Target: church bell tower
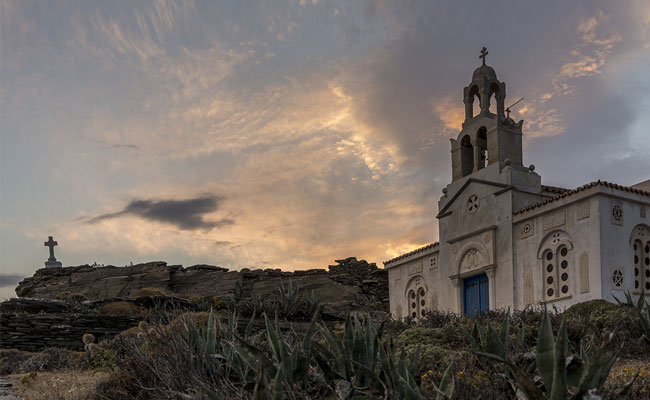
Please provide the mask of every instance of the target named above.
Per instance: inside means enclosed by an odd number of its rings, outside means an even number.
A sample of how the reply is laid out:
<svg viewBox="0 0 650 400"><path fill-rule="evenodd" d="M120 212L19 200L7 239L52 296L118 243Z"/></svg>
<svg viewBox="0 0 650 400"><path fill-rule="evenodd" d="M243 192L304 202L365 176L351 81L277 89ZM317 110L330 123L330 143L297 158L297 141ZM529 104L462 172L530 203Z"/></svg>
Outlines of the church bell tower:
<svg viewBox="0 0 650 400"><path fill-rule="evenodd" d="M505 115L504 103L506 95L506 84L498 80L494 69L486 64L487 49L483 47L481 54L482 64L474 72L470 84L464 88L465 119L457 139L451 139L452 169L452 182L473 174L486 167L498 163L500 169L507 165L522 166L522 130L523 120L516 123L510 117Z"/></svg>

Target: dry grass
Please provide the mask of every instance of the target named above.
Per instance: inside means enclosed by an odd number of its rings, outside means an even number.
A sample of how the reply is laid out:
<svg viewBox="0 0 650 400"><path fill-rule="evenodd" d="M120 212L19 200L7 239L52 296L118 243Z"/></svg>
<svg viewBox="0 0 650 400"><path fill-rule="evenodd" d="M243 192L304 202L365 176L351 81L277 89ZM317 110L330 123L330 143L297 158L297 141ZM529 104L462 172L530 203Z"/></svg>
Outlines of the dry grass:
<svg viewBox="0 0 650 400"><path fill-rule="evenodd" d="M88 300L87 296L81 293L64 291L59 293L55 296L55 299L59 300L63 300L79 302L86 301Z"/></svg>
<svg viewBox="0 0 650 400"><path fill-rule="evenodd" d="M130 302L126 301L113 301L102 306L100 312L105 315L128 316L134 316L141 315L143 311L140 307Z"/></svg>
<svg viewBox="0 0 650 400"><path fill-rule="evenodd" d="M616 395L624 385L629 382L638 374L630 390L624 397L627 400L646 399L650 398L650 362L637 360L620 360L613 367L605 385L604 392L604 398L608 398L617 399L622 397Z"/></svg>
<svg viewBox="0 0 650 400"><path fill-rule="evenodd" d="M33 356L33 353L14 349L0 349L0 376L14 374L20 371L23 363L31 357Z"/></svg>
<svg viewBox="0 0 650 400"><path fill-rule="evenodd" d="M136 297L155 296L167 296L167 293L163 290L159 288L153 288L149 287L147 288L142 288L136 291L132 297Z"/></svg>
<svg viewBox="0 0 650 400"><path fill-rule="evenodd" d="M65 371L31 373L21 376L12 376L14 384L14 395L24 399L39 400L85 400L94 398L96 385L109 377L109 372L97 371L91 371L69 370Z"/></svg>

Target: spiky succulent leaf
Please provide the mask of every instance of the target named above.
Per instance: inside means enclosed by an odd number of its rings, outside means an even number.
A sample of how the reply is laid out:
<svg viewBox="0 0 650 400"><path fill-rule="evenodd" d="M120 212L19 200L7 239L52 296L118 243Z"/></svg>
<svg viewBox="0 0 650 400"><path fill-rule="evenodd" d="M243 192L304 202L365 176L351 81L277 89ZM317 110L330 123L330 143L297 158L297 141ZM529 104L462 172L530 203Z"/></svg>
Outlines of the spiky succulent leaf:
<svg viewBox="0 0 650 400"><path fill-rule="evenodd" d="M445 397L445 399L442 396L439 392L436 397L436 400L443 400L447 399L451 399L455 388L455 382L453 372L454 367L454 363L452 361L446 369L439 386L439 389Z"/></svg>
<svg viewBox="0 0 650 400"><path fill-rule="evenodd" d="M464 329L462 332L470 344L471 347L473 351L485 351L485 349L481 349L479 344L480 342L478 322L476 320L473 325L472 331L468 334Z"/></svg>
<svg viewBox="0 0 650 400"><path fill-rule="evenodd" d="M500 342L500 346L502 346L502 356L506 359L509 355L509 345L510 323L510 311L508 310L503 322L501 328L499 332Z"/></svg>
<svg viewBox="0 0 650 400"><path fill-rule="evenodd" d="M536 386L534 381L526 375L527 374L517 366L511 362L503 359L495 355L487 353L478 353L476 354L496 362L505 364L508 368L514 378L516 384L526 396L528 400L546 400L544 393Z"/></svg>
<svg viewBox="0 0 650 400"><path fill-rule="evenodd" d="M550 395L550 400L566 400L568 391L567 384L566 361L568 350L568 345L566 323L565 317L563 317L560 326L555 345L553 369L553 378Z"/></svg>
<svg viewBox="0 0 650 400"><path fill-rule="evenodd" d="M207 326L207 335L206 339L207 345L207 350L208 354L212 354L215 352L216 338L216 323L213 312L211 307L209 315Z"/></svg>
<svg viewBox="0 0 650 400"><path fill-rule="evenodd" d="M545 311L541 324L536 347L536 359L538 372L542 379L548 393L550 393L552 387L554 374L555 354L555 342L551 326L550 318L546 310Z"/></svg>
<svg viewBox="0 0 650 400"><path fill-rule="evenodd" d="M278 368L274 378L273 379L271 385L271 400L281 400L282 396L283 388L284 387L282 378L283 368L282 369L283 363L281 363L279 368Z"/></svg>
<svg viewBox="0 0 650 400"><path fill-rule="evenodd" d="M567 385L570 387L579 387L580 384L586 372L586 363L580 356L576 355L570 355L566 360L566 365Z"/></svg>

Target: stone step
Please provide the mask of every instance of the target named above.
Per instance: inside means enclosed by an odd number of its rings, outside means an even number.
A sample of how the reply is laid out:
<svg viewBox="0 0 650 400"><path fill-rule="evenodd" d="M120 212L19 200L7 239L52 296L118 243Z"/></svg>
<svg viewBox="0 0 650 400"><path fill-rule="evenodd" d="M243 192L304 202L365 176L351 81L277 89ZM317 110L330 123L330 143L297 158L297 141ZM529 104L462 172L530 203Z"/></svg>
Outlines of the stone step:
<svg viewBox="0 0 650 400"><path fill-rule="evenodd" d="M0 377L0 400L19 400L17 397L12 395L12 390L13 386L11 382L8 378Z"/></svg>

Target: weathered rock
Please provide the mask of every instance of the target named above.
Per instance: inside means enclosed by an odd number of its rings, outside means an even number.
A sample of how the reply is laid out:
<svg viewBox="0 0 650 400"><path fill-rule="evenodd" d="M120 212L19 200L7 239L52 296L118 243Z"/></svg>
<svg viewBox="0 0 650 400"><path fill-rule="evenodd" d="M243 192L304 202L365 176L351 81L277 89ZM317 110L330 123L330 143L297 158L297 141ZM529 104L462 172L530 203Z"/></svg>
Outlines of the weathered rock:
<svg viewBox="0 0 650 400"><path fill-rule="evenodd" d="M210 296L238 299L254 297L268 298L279 295L280 285L288 286L290 282L316 294L329 312L345 313L349 309L388 310L388 286L387 271L377 268L376 264L350 257L336 261L337 265L330 265L328 270L320 269L301 270L289 272L277 269L253 270L245 268L240 271L230 271L225 268L200 264L185 268L159 261L125 267L103 266L96 267L87 265L53 269L39 269L34 276L21 281L16 290L19 297L52 299L62 292L81 293L91 301L95 300L132 297L140 288L159 288L177 297Z"/></svg>
<svg viewBox="0 0 650 400"><path fill-rule="evenodd" d="M163 262L153 262L125 267L94 267L87 265L74 267L56 268L45 268L37 270L34 276L21 281L16 290L19 297L47 298L54 298L58 293L67 292L84 294L90 300L113 297L124 297L133 295L139 289L149 287L167 289L170 279L170 272L173 268L168 266Z"/></svg>
<svg viewBox="0 0 650 400"><path fill-rule="evenodd" d="M166 289L178 296L184 297L195 296L205 296L234 297L237 287L241 285L242 279L241 274L235 271L229 271L226 269L210 270L204 269L185 269L176 271L171 274Z"/></svg>

